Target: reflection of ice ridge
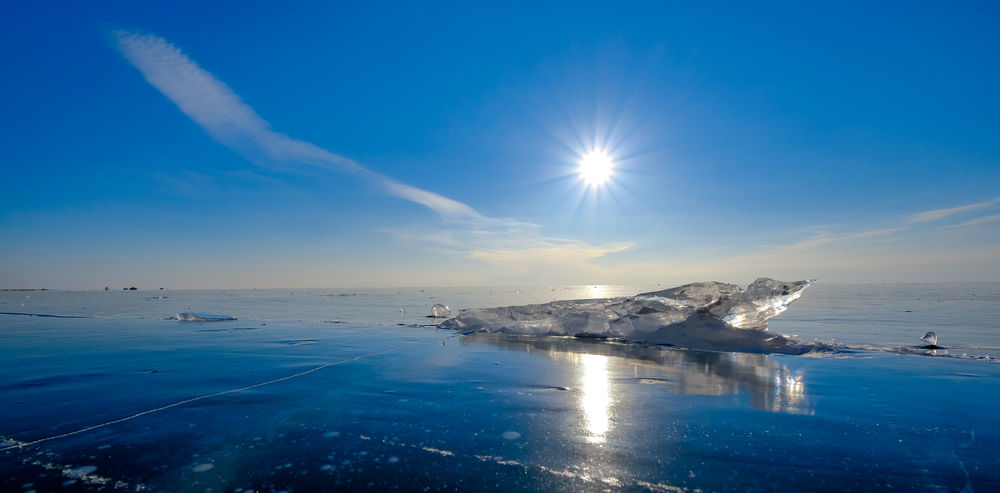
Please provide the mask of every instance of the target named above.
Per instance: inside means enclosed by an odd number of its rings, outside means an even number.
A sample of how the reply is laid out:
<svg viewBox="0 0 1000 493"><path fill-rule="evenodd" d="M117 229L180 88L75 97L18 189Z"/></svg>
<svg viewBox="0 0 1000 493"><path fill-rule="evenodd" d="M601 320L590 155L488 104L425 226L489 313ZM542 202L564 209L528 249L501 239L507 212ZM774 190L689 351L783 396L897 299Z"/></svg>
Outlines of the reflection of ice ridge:
<svg viewBox="0 0 1000 493"><path fill-rule="evenodd" d="M536 335L562 335L607 338L641 343L680 346L699 349L732 351L802 353L812 350L814 346L800 344L793 339L767 332L767 320L783 312L813 281L809 280L786 282L760 277L745 289L735 285L716 282L698 282L665 290L625 297L584 300L561 300L544 304L463 310L455 317L438 325L442 328Z"/></svg>

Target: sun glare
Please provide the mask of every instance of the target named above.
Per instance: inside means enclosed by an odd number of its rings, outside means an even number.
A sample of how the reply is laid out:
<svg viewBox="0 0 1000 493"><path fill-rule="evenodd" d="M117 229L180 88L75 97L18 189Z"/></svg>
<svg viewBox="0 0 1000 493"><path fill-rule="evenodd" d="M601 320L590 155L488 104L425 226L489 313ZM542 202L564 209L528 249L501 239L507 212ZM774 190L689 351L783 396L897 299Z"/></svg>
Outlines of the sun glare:
<svg viewBox="0 0 1000 493"><path fill-rule="evenodd" d="M582 156L579 162L578 172L581 178L590 186L598 186L608 181L611 175L613 167L613 163L611 158L606 151L599 149L595 149Z"/></svg>

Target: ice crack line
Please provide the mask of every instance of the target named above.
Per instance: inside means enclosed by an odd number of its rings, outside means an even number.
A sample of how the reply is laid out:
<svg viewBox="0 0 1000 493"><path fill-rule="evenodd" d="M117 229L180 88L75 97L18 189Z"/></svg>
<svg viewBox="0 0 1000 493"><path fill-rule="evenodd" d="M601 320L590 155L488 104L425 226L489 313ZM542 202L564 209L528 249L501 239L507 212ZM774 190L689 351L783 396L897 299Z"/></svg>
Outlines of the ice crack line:
<svg viewBox="0 0 1000 493"><path fill-rule="evenodd" d="M323 369L356 361L365 358L395 351L413 345L426 343L429 341L415 341L379 351L359 355L339 361L323 364L295 374L238 388L199 396L183 400L114 420L86 427L73 431L43 438L28 442L24 442L12 440L13 444L4 443L4 446L0 447L0 451L24 448L45 442L85 433L97 429L117 424L137 418L194 402L249 390L289 380L316 372ZM461 334L455 334L446 338L454 337Z"/></svg>

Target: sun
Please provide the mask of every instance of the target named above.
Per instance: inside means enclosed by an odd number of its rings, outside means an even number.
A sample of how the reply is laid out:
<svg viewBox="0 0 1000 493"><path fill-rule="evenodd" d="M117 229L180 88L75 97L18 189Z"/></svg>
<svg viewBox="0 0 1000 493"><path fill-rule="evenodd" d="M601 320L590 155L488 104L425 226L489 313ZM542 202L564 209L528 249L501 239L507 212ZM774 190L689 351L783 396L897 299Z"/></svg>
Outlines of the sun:
<svg viewBox="0 0 1000 493"><path fill-rule="evenodd" d="M589 185L595 187L599 186L607 182L610 178L614 164L607 152L601 149L595 149L581 156L577 170L581 178Z"/></svg>

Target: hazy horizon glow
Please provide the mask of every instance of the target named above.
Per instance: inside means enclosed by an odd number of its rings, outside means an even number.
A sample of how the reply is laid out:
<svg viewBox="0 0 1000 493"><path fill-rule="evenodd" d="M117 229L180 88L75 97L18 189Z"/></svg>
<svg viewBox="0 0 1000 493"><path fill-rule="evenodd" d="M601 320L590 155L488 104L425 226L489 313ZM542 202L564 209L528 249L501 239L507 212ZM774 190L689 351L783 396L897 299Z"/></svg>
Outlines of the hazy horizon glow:
<svg viewBox="0 0 1000 493"><path fill-rule="evenodd" d="M125 286L187 288L389 286L675 284L700 280L747 282L758 276L833 282L1000 281L1000 100L999 35L988 21L998 13L994 4L914 7L903 16L892 6L877 5L861 20L850 6L764 7L723 17L709 7L629 6L614 11L577 6L570 16L558 5L463 6L384 9L316 3L285 11L249 5L237 20L221 6L193 18L170 3L110 3L97 8L71 6L55 12L33 5L12 6L2 23L9 70L0 85L6 117L0 122L5 178L0 185L0 288L94 289Z"/></svg>

